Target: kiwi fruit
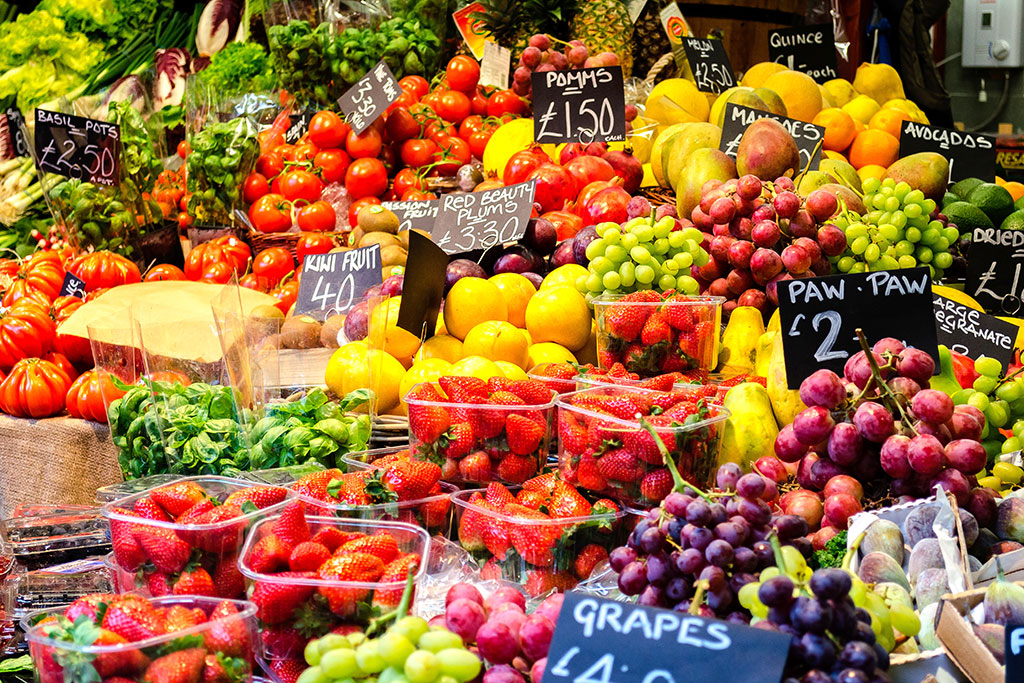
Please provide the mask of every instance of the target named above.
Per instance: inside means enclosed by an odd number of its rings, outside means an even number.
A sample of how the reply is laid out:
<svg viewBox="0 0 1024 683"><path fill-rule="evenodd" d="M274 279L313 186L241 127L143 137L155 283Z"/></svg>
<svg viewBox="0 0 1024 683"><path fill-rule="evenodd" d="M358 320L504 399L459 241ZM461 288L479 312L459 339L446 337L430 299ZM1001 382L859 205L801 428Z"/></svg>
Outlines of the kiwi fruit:
<svg viewBox="0 0 1024 683"><path fill-rule="evenodd" d="M382 247L380 256L382 264L386 266L397 265L405 266L407 257L407 251L400 246L396 245L390 245Z"/></svg>
<svg viewBox="0 0 1024 683"><path fill-rule="evenodd" d="M400 244L403 249L408 250L409 248L409 238L410 230L401 230L397 236Z"/></svg>
<svg viewBox="0 0 1024 683"><path fill-rule="evenodd" d="M308 315L301 315L287 319L282 326L280 334L282 347L289 349L306 349L319 347L322 324Z"/></svg>
<svg viewBox="0 0 1024 683"><path fill-rule="evenodd" d="M337 348L340 346L338 337L344 326L346 316L343 314L334 314L327 318L321 327L320 336L320 345L326 348Z"/></svg>
<svg viewBox="0 0 1024 683"><path fill-rule="evenodd" d="M393 212L379 205L371 205L361 209L357 217L357 226L366 232L383 232L393 234L397 234L400 223L399 219Z"/></svg>
<svg viewBox="0 0 1024 683"><path fill-rule="evenodd" d="M369 232L362 236L358 244L359 248L371 246L375 244L379 244L382 250L389 246L395 246L401 249L401 244L397 237L391 234L384 232Z"/></svg>
<svg viewBox="0 0 1024 683"><path fill-rule="evenodd" d="M254 307L249 311L249 316L254 319L277 320L283 320L285 316L276 306L268 304L262 304Z"/></svg>
<svg viewBox="0 0 1024 683"><path fill-rule="evenodd" d="M350 247L354 247L358 245L360 241L367 232L358 226L351 231L349 233L346 246Z"/></svg>

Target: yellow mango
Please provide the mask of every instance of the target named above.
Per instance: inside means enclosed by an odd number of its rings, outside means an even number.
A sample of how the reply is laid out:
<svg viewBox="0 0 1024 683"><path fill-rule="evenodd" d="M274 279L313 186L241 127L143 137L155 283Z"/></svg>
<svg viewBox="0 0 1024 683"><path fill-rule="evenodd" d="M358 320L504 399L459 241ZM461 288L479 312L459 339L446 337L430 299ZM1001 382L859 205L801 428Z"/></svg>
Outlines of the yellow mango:
<svg viewBox="0 0 1024 683"><path fill-rule="evenodd" d="M735 462L745 470L749 470L752 465L759 457L774 454L774 442L779 430L775 418L771 401L767 390L757 382L744 382L729 390L722 405L732 412L724 426L720 455L720 462Z"/></svg>
<svg viewBox="0 0 1024 683"><path fill-rule="evenodd" d="M733 310L723 335L719 360L718 371L726 377L730 377L740 374L749 374L754 372L758 339L764 332L763 317L758 309L747 306L739 306Z"/></svg>
<svg viewBox="0 0 1024 683"><path fill-rule="evenodd" d="M777 333L773 341L767 378L767 390L771 401L777 424L780 428L793 422L796 415L807 407L800 399L799 390L788 390L782 337L782 333Z"/></svg>

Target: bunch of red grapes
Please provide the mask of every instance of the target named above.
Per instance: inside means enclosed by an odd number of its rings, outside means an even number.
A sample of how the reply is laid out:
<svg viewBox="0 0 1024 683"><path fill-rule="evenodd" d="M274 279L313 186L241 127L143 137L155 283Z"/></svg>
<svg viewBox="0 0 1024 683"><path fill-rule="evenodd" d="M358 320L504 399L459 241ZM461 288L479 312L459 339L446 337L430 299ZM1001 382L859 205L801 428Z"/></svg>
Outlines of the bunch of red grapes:
<svg viewBox="0 0 1024 683"><path fill-rule="evenodd" d="M839 210L836 196L818 189L804 199L795 192L793 181L785 176L767 183L750 174L723 182L709 179L702 187L701 202L691 212L691 222L706 234L704 246L712 258L703 266L691 266L691 275L700 282L702 292L727 298L724 311L727 315L737 306L752 306L766 313L778 304L776 288L778 281L829 275L832 267L830 259L843 253L847 244L845 233L833 224L823 224Z"/></svg>
<svg viewBox="0 0 1024 683"><path fill-rule="evenodd" d="M865 483L882 478L891 479L890 494L897 496L925 497L937 485L954 494L961 505L965 505L976 482L975 475L986 466L987 456L980 440L985 418L979 409L969 405L954 406L950 397L943 392L925 388L934 370L934 361L925 351L906 347L894 338L883 338L872 347L870 360L865 350L857 353L846 362L843 379L830 370L817 370L800 384L800 398L808 407L778 433L774 451L783 462L800 463L797 476L801 486L818 492L835 475L848 474ZM821 524L844 528L846 518L861 507L849 496L832 496L825 504L825 518Z"/></svg>
<svg viewBox="0 0 1024 683"><path fill-rule="evenodd" d="M618 56L611 52L603 52L592 56L584 43L577 39L564 44L564 48L561 52L554 46L551 38L544 34L536 34L530 37L528 47L523 50L519 60L519 64L513 73L512 90L518 95L532 99L532 76L533 72L561 71L572 69L618 65Z"/></svg>

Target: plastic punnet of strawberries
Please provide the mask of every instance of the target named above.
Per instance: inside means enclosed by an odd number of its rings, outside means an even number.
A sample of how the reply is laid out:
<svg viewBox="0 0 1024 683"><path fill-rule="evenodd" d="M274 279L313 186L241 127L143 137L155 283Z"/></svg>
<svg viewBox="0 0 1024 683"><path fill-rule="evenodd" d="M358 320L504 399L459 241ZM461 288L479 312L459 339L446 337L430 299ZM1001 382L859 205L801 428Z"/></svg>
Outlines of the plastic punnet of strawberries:
<svg viewBox="0 0 1024 683"><path fill-rule="evenodd" d="M645 378L671 372L684 372L692 370L712 371L717 364L723 298L710 296L688 296L671 292L660 293L646 290L619 297L595 300L595 310L598 332L598 363L604 369L620 362L627 370Z"/></svg>
<svg viewBox="0 0 1024 683"><path fill-rule="evenodd" d="M367 624L373 618L398 606L410 572L418 579L425 570L429 536L423 529L397 522L319 517L306 517L303 500L294 500L276 517L262 520L250 532L239 563L240 570L253 584L250 600L256 605L265 655L270 660L300 658L307 642L340 626Z"/></svg>
<svg viewBox="0 0 1024 683"><path fill-rule="evenodd" d="M449 493L456 488L441 482L441 469L436 463L413 460L408 449L396 449L374 462L364 465L367 469L344 473L338 468L312 473L301 478L290 487L306 504L306 509L309 514L365 519L391 519L420 526L432 533L448 533L451 505Z"/></svg>
<svg viewBox="0 0 1024 683"><path fill-rule="evenodd" d="M247 602L195 596L170 596L150 600L135 594L91 594L80 598L67 607L51 610L34 626L27 623L34 615L27 617L24 624L39 683L105 681L121 683L171 681L186 683L249 680L252 672L256 622L254 606Z"/></svg>
<svg viewBox="0 0 1024 683"><path fill-rule="evenodd" d="M409 408L410 445L415 458L440 465L444 481L489 482L494 480L519 485L536 474L546 457L554 412L553 392L538 380L510 380L496 376L486 380L464 376L442 376L437 382L416 385L404 398Z"/></svg>
<svg viewBox="0 0 1024 683"><path fill-rule="evenodd" d="M481 578L522 583L528 595L535 596L554 590L560 591L571 590L579 580L586 579L597 565L604 561L622 535L626 513L619 504L609 499L601 499L592 504L573 485L561 480L556 473L548 473L528 480L514 493L500 483L493 482L484 490L461 491L453 495L458 517L459 542L482 564Z"/></svg>
<svg viewBox="0 0 1024 683"><path fill-rule="evenodd" d="M591 493L609 496L643 506L659 503L672 489L672 478L652 436L640 427L639 418L644 417L652 424L664 442L682 476L695 485L705 487L713 482L724 423L730 414L728 410L710 403L702 387L692 390L663 392L608 386L584 390L561 396L558 400L559 470L563 480Z"/></svg>
<svg viewBox="0 0 1024 683"><path fill-rule="evenodd" d="M295 496L283 487L251 485L227 478L210 476L187 478L106 504L100 510L110 521L113 562L117 570L117 580L121 590L145 589L153 597L168 595L201 595L228 598L245 598L245 582L237 567L237 557L251 523L282 508L288 498Z"/></svg>

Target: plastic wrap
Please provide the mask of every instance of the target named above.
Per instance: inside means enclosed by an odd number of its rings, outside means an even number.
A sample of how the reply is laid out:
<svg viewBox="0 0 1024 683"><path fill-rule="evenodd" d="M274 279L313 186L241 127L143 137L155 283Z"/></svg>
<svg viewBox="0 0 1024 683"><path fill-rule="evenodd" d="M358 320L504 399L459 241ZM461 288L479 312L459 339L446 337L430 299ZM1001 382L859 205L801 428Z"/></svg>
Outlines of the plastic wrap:
<svg viewBox="0 0 1024 683"><path fill-rule="evenodd" d="M338 95L332 85L331 64L328 53L335 41L336 27L332 20L338 13L338 4L332 0L271 0L267 5L263 15L273 64L280 86L292 96L300 106L319 105L325 106L334 104Z"/></svg>

